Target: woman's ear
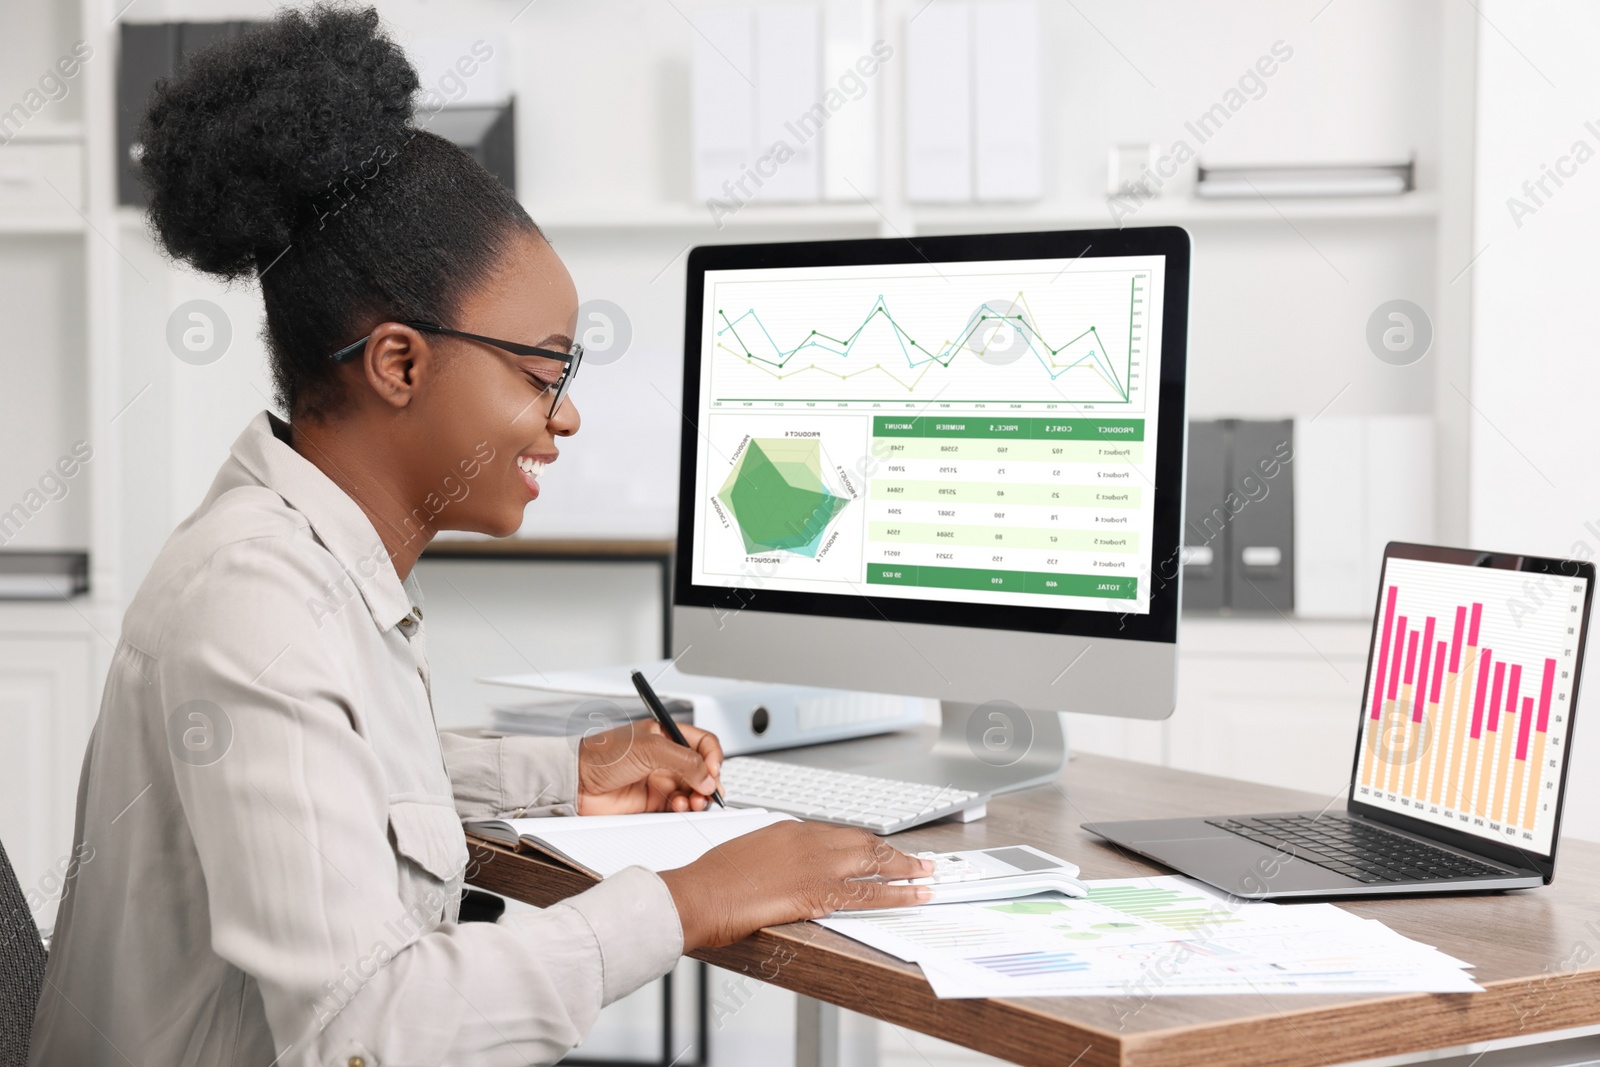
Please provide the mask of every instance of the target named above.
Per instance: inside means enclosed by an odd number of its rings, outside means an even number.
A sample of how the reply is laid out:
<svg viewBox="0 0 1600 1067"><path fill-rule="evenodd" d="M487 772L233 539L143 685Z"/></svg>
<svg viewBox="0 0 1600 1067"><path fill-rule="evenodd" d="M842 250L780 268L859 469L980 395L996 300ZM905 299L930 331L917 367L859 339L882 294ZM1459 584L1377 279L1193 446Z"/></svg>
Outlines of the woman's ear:
<svg viewBox="0 0 1600 1067"><path fill-rule="evenodd" d="M431 371L434 354L428 341L419 331L400 323L384 322L374 328L363 351L362 366L366 383L383 402L395 408L402 408L408 405L420 383Z"/></svg>

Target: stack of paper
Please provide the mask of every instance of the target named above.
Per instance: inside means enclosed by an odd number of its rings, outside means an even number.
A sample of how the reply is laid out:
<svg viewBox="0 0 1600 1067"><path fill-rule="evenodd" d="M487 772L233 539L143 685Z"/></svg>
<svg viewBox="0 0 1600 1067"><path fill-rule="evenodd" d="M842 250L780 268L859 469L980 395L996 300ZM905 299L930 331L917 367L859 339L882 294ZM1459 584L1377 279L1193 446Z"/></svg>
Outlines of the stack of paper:
<svg viewBox="0 0 1600 1067"><path fill-rule="evenodd" d="M919 964L938 997L1140 996L1240 993L1373 993L1482 991L1466 971L1473 966L1332 905L1323 903L1285 905L1237 900L1186 877L1091 880L1085 899L1046 894L1015 901L936 905L886 912L837 915L820 921L822 925L910 962Z"/></svg>

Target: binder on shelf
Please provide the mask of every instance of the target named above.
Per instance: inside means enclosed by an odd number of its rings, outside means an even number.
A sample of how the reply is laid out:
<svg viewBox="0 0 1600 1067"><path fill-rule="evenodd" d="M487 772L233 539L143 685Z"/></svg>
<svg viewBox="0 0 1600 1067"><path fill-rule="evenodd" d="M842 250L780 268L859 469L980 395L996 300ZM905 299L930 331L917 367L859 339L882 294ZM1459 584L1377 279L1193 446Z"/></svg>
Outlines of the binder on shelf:
<svg viewBox="0 0 1600 1067"><path fill-rule="evenodd" d="M754 165L773 152L775 146L787 146L793 155L766 162L757 174L762 180L758 199L767 202L815 201L821 196L821 133L831 118L821 103L820 13L814 4L786 4L778 6L764 6L756 10L755 31L756 128Z"/></svg>
<svg viewBox="0 0 1600 1067"><path fill-rule="evenodd" d="M835 112L824 127L822 139L822 195L826 200L856 202L878 196L877 125L877 101L872 97L881 90L869 87L867 94ZM872 0L829 0L824 11L824 76L830 85L836 85L845 72L856 69L862 57L872 54L875 41L876 3ZM877 71L868 85L875 85L891 75Z"/></svg>
<svg viewBox="0 0 1600 1067"><path fill-rule="evenodd" d="M188 56L212 43L241 35L259 25L248 21L220 22L170 22L154 24L121 22L117 79L116 121L118 202L125 206L146 207L149 200L139 177L138 160L143 151L137 142L137 134L148 104L148 98L157 81L178 74Z"/></svg>
<svg viewBox="0 0 1600 1067"><path fill-rule="evenodd" d="M1369 479L1365 459L1367 418L1324 415L1298 428L1295 463L1298 479L1295 505L1297 540L1297 608L1301 614L1356 618L1371 610L1377 574L1372 574L1372 586L1367 585L1368 574L1375 569L1364 558L1370 550L1364 532ZM1431 537L1408 539L1428 543Z"/></svg>
<svg viewBox="0 0 1600 1067"><path fill-rule="evenodd" d="M906 124L906 193L909 200L925 202L951 202L971 200L973 190L972 173L971 11L969 3L949 1L928 5L907 25Z"/></svg>
<svg viewBox="0 0 1600 1067"><path fill-rule="evenodd" d="M1204 613L1221 611L1227 604L1227 566L1229 557L1226 539L1229 520L1224 498L1226 493L1229 437L1223 424L1216 421L1193 421L1189 423L1184 521L1182 543L1182 605L1186 612Z"/></svg>
<svg viewBox="0 0 1600 1067"><path fill-rule="evenodd" d="M1243 501L1230 526L1229 606L1233 611L1287 613L1294 611L1293 420L1269 421L1239 420L1232 425L1230 487Z"/></svg>
<svg viewBox="0 0 1600 1067"><path fill-rule="evenodd" d="M754 160L756 85L754 42L754 14L749 8L704 9L691 15L695 27L692 94L694 170L694 196L700 202L729 199L725 184L738 181L743 167Z"/></svg>
<svg viewBox="0 0 1600 1067"><path fill-rule="evenodd" d="M1295 445L1296 613L1311 617L1364 618L1372 614L1384 547L1390 540L1424 543L1435 542L1435 454L1433 418L1427 415L1323 416L1297 429Z"/></svg>
<svg viewBox="0 0 1600 1067"><path fill-rule="evenodd" d="M1035 0L993 0L973 6L974 153L976 198L981 201L1017 201L1039 199L1041 192L1042 101L1039 10Z"/></svg>
<svg viewBox="0 0 1600 1067"><path fill-rule="evenodd" d="M1294 481L1294 425L1292 420L1261 421L1228 419L1190 422L1183 536L1183 607L1186 613L1289 613L1295 608Z"/></svg>

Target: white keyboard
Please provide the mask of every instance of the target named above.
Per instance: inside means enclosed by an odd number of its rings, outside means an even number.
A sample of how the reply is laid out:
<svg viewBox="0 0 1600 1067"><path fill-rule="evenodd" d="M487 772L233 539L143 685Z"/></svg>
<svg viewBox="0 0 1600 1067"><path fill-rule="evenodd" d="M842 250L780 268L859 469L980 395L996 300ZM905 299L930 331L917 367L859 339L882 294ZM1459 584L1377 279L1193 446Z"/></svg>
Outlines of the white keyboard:
<svg viewBox="0 0 1600 1067"><path fill-rule="evenodd" d="M948 786L935 786L744 756L725 759L721 774L722 793L729 805L767 808L811 820L861 827L878 834L889 834L961 812L981 809L989 796Z"/></svg>

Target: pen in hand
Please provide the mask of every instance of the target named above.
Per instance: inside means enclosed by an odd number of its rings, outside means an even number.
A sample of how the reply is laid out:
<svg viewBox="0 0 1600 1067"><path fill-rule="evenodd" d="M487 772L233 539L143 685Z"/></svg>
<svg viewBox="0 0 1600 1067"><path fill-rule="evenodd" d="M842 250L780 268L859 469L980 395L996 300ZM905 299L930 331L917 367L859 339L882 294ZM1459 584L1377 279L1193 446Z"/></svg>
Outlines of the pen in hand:
<svg viewBox="0 0 1600 1067"><path fill-rule="evenodd" d="M641 698L669 738L677 744L687 748L692 748L666 710L660 699L640 671L635 670L631 672L631 679ZM727 808L718 790L713 790L711 797L720 807Z"/></svg>

